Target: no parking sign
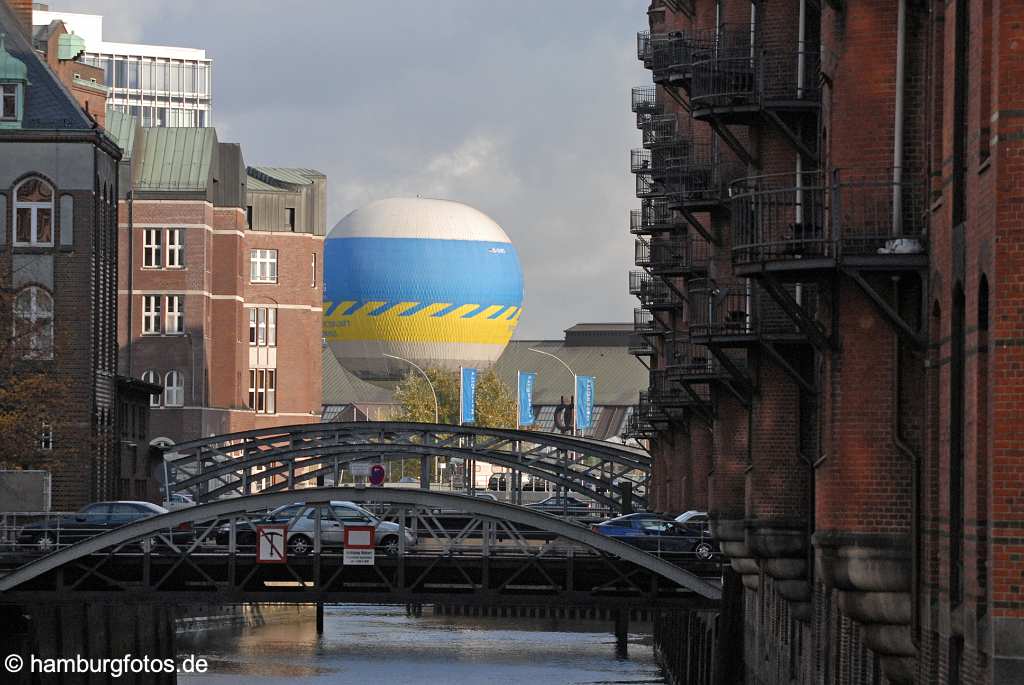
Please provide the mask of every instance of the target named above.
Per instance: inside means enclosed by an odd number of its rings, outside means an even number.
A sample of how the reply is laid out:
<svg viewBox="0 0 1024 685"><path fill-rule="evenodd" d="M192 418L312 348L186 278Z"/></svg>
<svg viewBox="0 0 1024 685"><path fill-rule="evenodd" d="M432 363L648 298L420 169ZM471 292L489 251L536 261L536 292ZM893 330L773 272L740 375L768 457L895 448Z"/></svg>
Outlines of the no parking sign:
<svg viewBox="0 0 1024 685"><path fill-rule="evenodd" d="M369 475L370 483L374 486L382 486L385 480L385 476L386 476L384 467L380 464L374 464L370 469Z"/></svg>

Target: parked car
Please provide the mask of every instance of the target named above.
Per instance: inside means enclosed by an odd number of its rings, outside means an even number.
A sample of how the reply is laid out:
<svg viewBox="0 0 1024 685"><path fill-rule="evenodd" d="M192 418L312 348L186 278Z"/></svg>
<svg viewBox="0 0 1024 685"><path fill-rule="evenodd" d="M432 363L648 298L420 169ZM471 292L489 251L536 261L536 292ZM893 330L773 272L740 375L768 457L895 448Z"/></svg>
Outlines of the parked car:
<svg viewBox="0 0 1024 685"><path fill-rule="evenodd" d="M705 561L713 559L715 555L715 546L707 526L701 522L681 523L652 514L631 514L607 520L590 528L593 532L615 538L646 551L676 553L692 553L700 560Z"/></svg>
<svg viewBox="0 0 1024 685"><path fill-rule="evenodd" d="M197 505L192 496L186 493L172 493L169 499L164 501L162 506L168 510L172 510L195 506Z"/></svg>
<svg viewBox="0 0 1024 685"><path fill-rule="evenodd" d="M111 501L93 503L85 506L77 513L26 525L18 534L18 545L31 545L42 551L50 551L58 545L72 544L142 519L168 513L168 509L152 503L140 501ZM192 537L191 525L184 524L171 533L176 544L188 542Z"/></svg>
<svg viewBox="0 0 1024 685"><path fill-rule="evenodd" d="M321 545L331 547L341 547L344 543L344 527L352 525L370 525L374 527L376 545L390 555L397 555L399 548L399 538L400 526L396 523L385 521L352 502L342 501L331 501L329 506L298 503L282 506L259 518L251 520L252 525L236 528L236 544L254 546L256 542L255 525L276 524L288 524L287 542L289 555L304 556L313 552L317 509L321 511ZM216 542L221 545L228 545L230 536L230 526L222 526L216 532ZM412 532L405 529L406 547L414 547L417 541Z"/></svg>
<svg viewBox="0 0 1024 685"><path fill-rule="evenodd" d="M675 517L675 521L682 524L697 523L705 523L709 521L709 517L706 512L695 510L689 510Z"/></svg>
<svg viewBox="0 0 1024 685"><path fill-rule="evenodd" d="M581 516L590 513L590 505L586 502L570 495L565 496L561 495L554 495L535 503L527 504L528 508L535 509L547 513L557 515Z"/></svg>

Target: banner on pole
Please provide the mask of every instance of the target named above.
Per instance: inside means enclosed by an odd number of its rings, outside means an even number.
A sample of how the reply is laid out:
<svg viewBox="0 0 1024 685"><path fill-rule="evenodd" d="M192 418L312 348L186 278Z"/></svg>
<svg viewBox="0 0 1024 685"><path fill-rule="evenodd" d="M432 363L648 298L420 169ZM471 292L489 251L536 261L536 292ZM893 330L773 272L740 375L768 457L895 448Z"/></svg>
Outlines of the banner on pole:
<svg viewBox="0 0 1024 685"><path fill-rule="evenodd" d="M533 394L537 373L519 371L518 376L518 426L530 426L534 424L536 420L533 411Z"/></svg>
<svg viewBox="0 0 1024 685"><path fill-rule="evenodd" d="M591 376L576 376L575 419L575 428L580 430L592 427L595 382L595 378Z"/></svg>
<svg viewBox="0 0 1024 685"><path fill-rule="evenodd" d="M475 423L475 393L477 381L477 369L471 368L461 367L460 382L461 387L460 396L460 424Z"/></svg>

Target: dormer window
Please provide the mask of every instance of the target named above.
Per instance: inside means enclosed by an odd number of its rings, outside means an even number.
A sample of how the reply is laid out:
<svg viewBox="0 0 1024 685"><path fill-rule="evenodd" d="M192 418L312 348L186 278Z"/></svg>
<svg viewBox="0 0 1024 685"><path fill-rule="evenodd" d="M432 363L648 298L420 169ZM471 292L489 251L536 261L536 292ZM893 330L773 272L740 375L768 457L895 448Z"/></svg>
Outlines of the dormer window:
<svg viewBox="0 0 1024 685"><path fill-rule="evenodd" d="M18 106L19 84L8 83L0 84L0 120L9 121L16 121L18 118Z"/></svg>

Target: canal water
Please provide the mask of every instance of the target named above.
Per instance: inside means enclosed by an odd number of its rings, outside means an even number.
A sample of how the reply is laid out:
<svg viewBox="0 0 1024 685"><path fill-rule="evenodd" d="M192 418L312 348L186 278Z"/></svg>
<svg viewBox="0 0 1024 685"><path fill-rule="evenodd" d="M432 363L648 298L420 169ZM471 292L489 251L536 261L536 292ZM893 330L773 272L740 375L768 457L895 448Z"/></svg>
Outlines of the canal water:
<svg viewBox="0 0 1024 685"><path fill-rule="evenodd" d="M655 662L649 634L630 633L627 658L617 658L611 623L591 621L430 616L428 607L422 617L409 617L402 607L338 606L325 608L325 635L317 637L313 622L270 624L258 627L216 630L177 636L179 656L194 654L205 658L211 666L207 675L179 675L180 685L292 685L296 682L365 685L593 685L666 683Z"/></svg>

